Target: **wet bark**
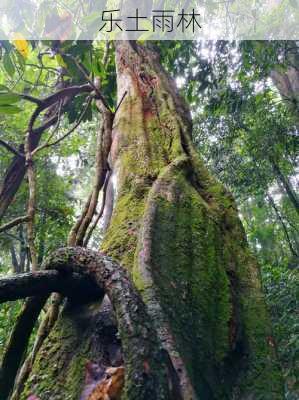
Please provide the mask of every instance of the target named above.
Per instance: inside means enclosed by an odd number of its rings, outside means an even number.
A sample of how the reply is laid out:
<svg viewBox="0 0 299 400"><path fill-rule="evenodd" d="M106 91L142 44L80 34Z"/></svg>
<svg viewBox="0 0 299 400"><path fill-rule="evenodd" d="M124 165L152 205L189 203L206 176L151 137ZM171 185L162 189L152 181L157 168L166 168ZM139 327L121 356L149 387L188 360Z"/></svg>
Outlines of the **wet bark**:
<svg viewBox="0 0 299 400"><path fill-rule="evenodd" d="M132 332L128 325L119 326L126 376L126 389L122 399L164 399L166 391L171 389L172 398L215 400L231 399L242 400L259 399L283 400L283 387L281 373L277 363L269 318L263 298L258 267L250 253L243 228L238 217L238 211L231 196L207 171L192 145L192 123L189 109L180 96L173 82L163 70L156 54L151 48L128 42L118 42L116 48L118 102L123 101L114 119L109 163L113 172L112 179L114 196L112 217L101 247L102 252L110 256L128 270L128 277L134 281L145 305L145 311L168 361L168 384L164 384L149 397L140 397L140 387L131 371L135 364L147 369L143 354L129 339ZM26 399L29 393L35 393L43 400L78 399L84 388L84 367L90 359L100 364L104 358L97 321L102 314L100 303L95 305L71 307L65 309L37 358L21 399ZM116 290L110 298L123 317L127 315L125 299ZM142 320L133 338L137 340L148 327ZM158 363L152 372L164 375Z"/></svg>

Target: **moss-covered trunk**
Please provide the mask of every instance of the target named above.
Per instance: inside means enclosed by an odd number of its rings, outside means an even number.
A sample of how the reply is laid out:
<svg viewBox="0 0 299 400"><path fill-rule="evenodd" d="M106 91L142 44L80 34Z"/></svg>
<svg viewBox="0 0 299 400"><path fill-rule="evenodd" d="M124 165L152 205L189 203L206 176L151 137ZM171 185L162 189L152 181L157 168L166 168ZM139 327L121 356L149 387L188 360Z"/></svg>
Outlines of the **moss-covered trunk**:
<svg viewBox="0 0 299 400"><path fill-rule="evenodd" d="M127 93L114 119L113 138L110 161L114 176L115 190L114 208L111 221L100 249L127 268L141 294L163 347L169 354L180 393L173 398L186 400L259 399L283 400L283 388L280 371L277 364L270 324L263 298L257 264L250 253L234 201L222 186L210 176L193 148L191 139L192 125L188 108L178 94L174 84L161 67L156 53L135 43L119 42L116 46L117 82L119 101ZM23 395L24 400L29 393L37 394L41 400L79 399L84 385L84 366L90 361L103 360L114 363L104 346L118 341L113 328L105 329L105 321L99 311L99 303L86 306L74 305L65 309L37 359ZM129 400L137 399L132 393Z"/></svg>

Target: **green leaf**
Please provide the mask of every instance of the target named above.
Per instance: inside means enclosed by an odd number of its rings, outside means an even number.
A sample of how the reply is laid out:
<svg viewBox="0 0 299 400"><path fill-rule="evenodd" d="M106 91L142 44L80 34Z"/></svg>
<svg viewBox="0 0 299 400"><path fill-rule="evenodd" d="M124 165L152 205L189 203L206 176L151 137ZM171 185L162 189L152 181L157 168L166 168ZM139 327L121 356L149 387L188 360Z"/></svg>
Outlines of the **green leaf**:
<svg viewBox="0 0 299 400"><path fill-rule="evenodd" d="M0 114L3 114L10 115L18 113L22 111L19 107L10 105L0 105Z"/></svg>
<svg viewBox="0 0 299 400"><path fill-rule="evenodd" d="M0 105L8 105L13 104L21 100L21 98L19 95L12 93L7 92L9 93L0 92Z"/></svg>
<svg viewBox="0 0 299 400"><path fill-rule="evenodd" d="M25 60L22 54L17 51L16 53L15 51L16 59L18 60L16 60L22 72L25 70L25 66L26 66Z"/></svg>
<svg viewBox="0 0 299 400"><path fill-rule="evenodd" d="M7 86L0 84L0 92L6 92L4 93L10 92L10 90Z"/></svg>
<svg viewBox="0 0 299 400"><path fill-rule="evenodd" d="M6 52L4 55L3 60L3 65L5 70L8 74L12 78L15 72L15 68L10 56L9 53Z"/></svg>

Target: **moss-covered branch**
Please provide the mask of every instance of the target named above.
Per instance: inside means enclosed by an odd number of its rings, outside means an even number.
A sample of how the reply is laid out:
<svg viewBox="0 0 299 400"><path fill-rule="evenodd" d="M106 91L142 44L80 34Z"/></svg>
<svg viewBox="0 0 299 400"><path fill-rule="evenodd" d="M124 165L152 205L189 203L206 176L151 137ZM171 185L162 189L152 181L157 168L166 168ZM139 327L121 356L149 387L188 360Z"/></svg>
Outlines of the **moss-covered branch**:
<svg viewBox="0 0 299 400"><path fill-rule="evenodd" d="M74 300L78 300L77 296L83 300L82 293L94 293L93 300L96 295L101 299L105 291L108 296L115 311L119 333L122 343L123 355L126 371L126 380L123 399L154 400L171 399L168 383L168 376L169 372L168 362L158 340L151 320L146 311L145 306L126 271L111 259L98 252L76 247L61 249L50 256L44 264L44 271L4 279L0 281L0 300L12 299L54 291L60 292Z"/></svg>
<svg viewBox="0 0 299 400"><path fill-rule="evenodd" d="M92 299L101 297L103 294L91 280L89 277L85 277L78 274L72 274L68 276L62 276L58 271L39 271L41 272L18 274L6 278L0 279L0 303L8 301L13 301L19 299L33 296L48 295L53 292L57 292L69 297L75 298L81 302L88 292L88 297L93 294Z"/></svg>
<svg viewBox="0 0 299 400"><path fill-rule="evenodd" d="M92 277L100 288L107 294L114 308L117 320L119 333L121 339L126 370L126 380L123 398L133 400L155 400L170 399L167 376L167 361L158 341L152 322L147 313L143 301L131 281L127 272L110 258L102 255L98 252L76 247L61 249L54 253L46 262L45 269L55 269L65 275L76 273L86 274Z"/></svg>

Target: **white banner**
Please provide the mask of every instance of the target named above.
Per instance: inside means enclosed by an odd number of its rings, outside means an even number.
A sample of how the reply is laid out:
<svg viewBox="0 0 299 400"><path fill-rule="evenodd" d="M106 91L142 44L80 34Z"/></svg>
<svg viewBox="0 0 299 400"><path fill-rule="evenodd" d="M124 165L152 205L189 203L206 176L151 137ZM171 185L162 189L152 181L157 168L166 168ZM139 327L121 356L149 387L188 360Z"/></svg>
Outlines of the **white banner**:
<svg viewBox="0 0 299 400"><path fill-rule="evenodd" d="M170 0L69 0L0 0L0 39L15 39L19 37L27 39L60 40L128 39L135 40L196 40L200 39L249 40L299 40L299 0L186 0L182 1Z"/></svg>

